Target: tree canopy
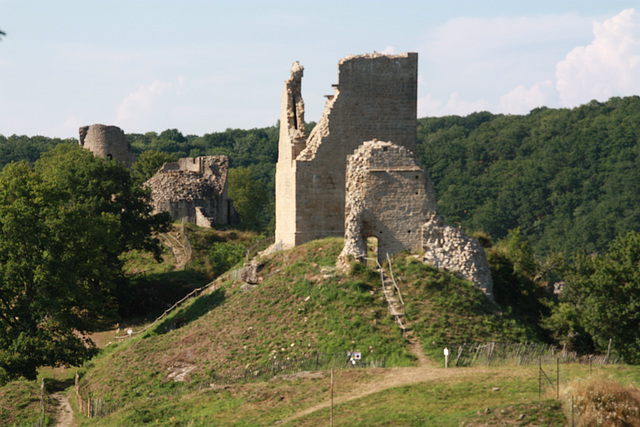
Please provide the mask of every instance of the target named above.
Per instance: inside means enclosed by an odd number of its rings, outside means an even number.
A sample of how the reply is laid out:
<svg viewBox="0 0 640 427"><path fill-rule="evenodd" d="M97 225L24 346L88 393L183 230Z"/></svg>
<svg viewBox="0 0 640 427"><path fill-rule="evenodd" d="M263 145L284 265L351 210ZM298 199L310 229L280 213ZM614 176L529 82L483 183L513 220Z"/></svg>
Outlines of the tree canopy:
<svg viewBox="0 0 640 427"><path fill-rule="evenodd" d="M11 163L0 172L0 381L17 376L35 378L36 368L43 365L76 364L88 359L96 350L86 334L115 319L117 305L113 295L124 279L120 255L127 250L138 248L152 251L159 255L160 248L157 240L151 235L155 231L165 231L169 224L167 215L152 216L147 193L133 184L129 171L115 161L104 161L76 144L61 144L45 154L33 167L25 163Z"/></svg>
<svg viewBox="0 0 640 427"><path fill-rule="evenodd" d="M539 108L524 116L510 116L476 113L466 117L420 118L418 128L418 153L424 167L436 186L438 207L446 222L476 231L483 230L495 239L506 237L509 230L520 228L522 234L530 239L534 253L543 254L558 251L569 254L576 250L603 251L618 234L632 230L640 231L640 202L637 197L637 190L640 186L640 96L613 98L604 103L594 101L573 109L555 109Z"/></svg>
<svg viewBox="0 0 640 427"><path fill-rule="evenodd" d="M149 179L161 168L163 164L170 162L176 162L178 159L176 155L168 153L152 150L146 151L140 154L133 166L133 173L134 179L137 184L141 184Z"/></svg>
<svg viewBox="0 0 640 427"><path fill-rule="evenodd" d="M556 332L558 339L579 350L588 351L594 348L601 351L606 350L611 339L615 350L629 363L640 364L640 233L632 231L619 236L612 242L608 251L602 254L578 254L569 267L570 271L566 274L566 285L560 297L560 304L554 308L553 314L546 323L549 328Z"/></svg>

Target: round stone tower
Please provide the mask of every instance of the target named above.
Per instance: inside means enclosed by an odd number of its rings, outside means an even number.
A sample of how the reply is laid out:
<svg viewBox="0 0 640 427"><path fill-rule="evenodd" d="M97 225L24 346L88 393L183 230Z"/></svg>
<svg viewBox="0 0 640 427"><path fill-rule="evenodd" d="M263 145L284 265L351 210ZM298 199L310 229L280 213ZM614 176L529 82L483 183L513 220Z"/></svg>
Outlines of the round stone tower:
<svg viewBox="0 0 640 427"><path fill-rule="evenodd" d="M101 124L93 124L95 125L81 127L79 130L79 144L85 148L93 152L95 156L107 159L114 159L119 161L130 168L133 163L135 158L130 145L123 131L119 128L115 126L109 126Z"/></svg>

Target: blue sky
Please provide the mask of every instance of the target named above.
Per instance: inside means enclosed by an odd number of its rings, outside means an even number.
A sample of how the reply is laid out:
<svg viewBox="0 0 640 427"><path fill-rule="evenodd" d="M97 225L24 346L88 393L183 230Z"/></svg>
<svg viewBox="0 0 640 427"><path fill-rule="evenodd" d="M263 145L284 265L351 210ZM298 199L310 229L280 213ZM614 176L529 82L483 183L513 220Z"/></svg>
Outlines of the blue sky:
<svg viewBox="0 0 640 427"><path fill-rule="evenodd" d="M419 117L469 113L484 110L496 113L523 114L539 106L572 107L597 99L603 101L613 96L640 95L640 7L636 0L395 1L281 1L45 0L0 0L0 29L8 34L0 40L0 134L39 135L77 138L78 127L95 123L113 124L130 133L176 128L185 134L201 134L233 128L251 128L275 125L279 117L282 87L294 60L306 67L302 86L307 121L319 121L331 84L337 82L337 62L344 56L373 52L400 53L410 51L419 53Z"/></svg>

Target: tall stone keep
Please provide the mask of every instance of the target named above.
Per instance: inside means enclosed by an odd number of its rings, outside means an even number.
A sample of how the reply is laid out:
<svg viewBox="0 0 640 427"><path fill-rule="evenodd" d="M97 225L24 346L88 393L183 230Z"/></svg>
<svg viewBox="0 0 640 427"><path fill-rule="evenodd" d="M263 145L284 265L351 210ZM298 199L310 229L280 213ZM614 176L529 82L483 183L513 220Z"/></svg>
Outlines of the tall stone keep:
<svg viewBox="0 0 640 427"><path fill-rule="evenodd" d="M339 60L338 83L333 85L333 94L328 96L323 115L309 136L305 137L304 104L301 94L302 67L296 62L284 86L280 124L279 156L276 171L276 243L288 248L316 239L332 236L345 236L345 193L347 157L364 142L375 139L389 141L414 152L417 144L417 53L406 53L398 55L386 55L375 53L347 57Z"/></svg>
<svg viewBox="0 0 640 427"><path fill-rule="evenodd" d="M79 144L85 148L91 150L96 157L117 160L129 167L134 163L135 157L128 141L123 131L119 128L115 126L109 126L101 124L93 124L95 125L86 126L79 128Z"/></svg>

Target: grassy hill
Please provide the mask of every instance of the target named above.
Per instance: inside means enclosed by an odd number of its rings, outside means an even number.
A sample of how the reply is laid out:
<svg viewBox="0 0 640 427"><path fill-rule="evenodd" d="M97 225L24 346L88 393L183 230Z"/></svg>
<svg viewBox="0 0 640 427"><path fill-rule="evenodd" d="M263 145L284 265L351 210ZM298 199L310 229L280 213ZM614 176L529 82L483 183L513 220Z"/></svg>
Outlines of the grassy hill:
<svg viewBox="0 0 640 427"><path fill-rule="evenodd" d="M140 404L154 414L177 388L195 390L214 381L215 377L259 368L268 363L283 362L317 354L328 355L341 354L344 361L348 350L360 350L365 360L384 360L385 366L413 366L417 364L410 343L390 317L381 291L378 273L358 264L348 276L336 270L335 261L343 245L343 239L325 239L263 257L258 285L250 286L241 281L220 282L216 289L194 300L142 336L108 348L103 354L87 365L81 383L83 392L94 397L123 403L123 414L137 413ZM408 336L418 339L426 353L440 353L444 344L478 341L508 341L532 339L533 333L528 326L506 316L477 289L469 283L425 265L407 253L396 256L392 261L407 305L406 323L409 329ZM185 382L174 381L177 376Z"/></svg>
<svg viewBox="0 0 640 427"><path fill-rule="evenodd" d="M72 387L68 392L79 425L117 426L146 424L203 426L214 425L326 425L330 413L331 373L327 367L334 367L334 413L337 425L564 425L568 421L550 386L543 387L543 400L538 400L539 372L537 366L484 367L443 369L442 346L468 342L536 340L535 328L505 313L469 283L420 263L411 253L400 253L391 260L406 303L406 337L391 319L381 292L378 273L358 264L349 275L336 270L335 261L343 246L343 239L325 239L262 257L257 283L251 286L239 280L219 280L206 293L190 301L144 333L106 347L101 354L81 368L81 396L99 400L109 414L90 420L80 413ZM32 425L39 417L38 387L28 382L0 389L1 417L16 425ZM561 368L562 384L575 377L614 377L627 384L640 380L640 369L624 366L594 366L593 375L586 365L566 365ZM253 239L232 231L216 232L191 229L195 251L203 264L208 240L227 243L226 238ZM324 369L290 373L275 371L257 376L266 369L306 358L322 362ZM346 351L360 350L366 362L382 362L383 368L354 369L347 366ZM46 411L49 420L57 410L49 400ZM555 365L543 367L550 377L555 379ZM173 272L154 272L151 277L171 277ZM207 277L204 266L196 277ZM152 268L136 263L141 272ZM70 384L58 374L57 383Z"/></svg>

